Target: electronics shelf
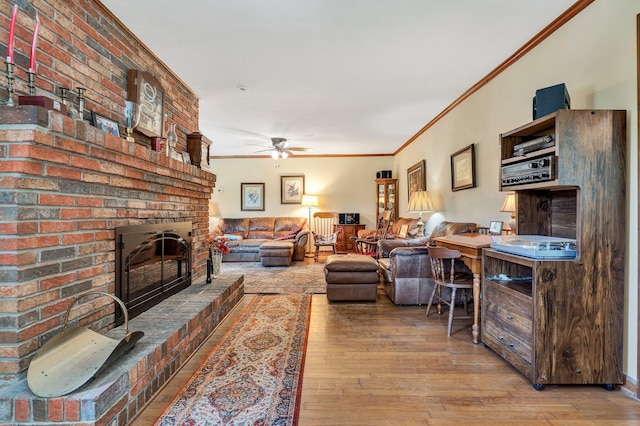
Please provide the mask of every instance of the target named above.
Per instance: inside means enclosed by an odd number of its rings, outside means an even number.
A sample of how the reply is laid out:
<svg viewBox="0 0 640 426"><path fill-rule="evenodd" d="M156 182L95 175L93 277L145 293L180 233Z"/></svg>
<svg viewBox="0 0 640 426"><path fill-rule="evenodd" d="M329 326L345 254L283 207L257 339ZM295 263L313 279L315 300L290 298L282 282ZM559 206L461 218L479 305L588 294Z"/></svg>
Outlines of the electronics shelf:
<svg viewBox="0 0 640 426"><path fill-rule="evenodd" d="M501 190L516 191L517 234L575 240L575 258L539 259L485 248L483 256L482 341L531 380L535 388L541 390L546 384L602 384L609 390L622 383L623 339L625 232L625 139L626 111L600 110L560 110L501 135ZM550 157L550 176L518 180L520 172L527 173L526 168L517 165ZM520 155L520 144L538 140L546 135L554 135L555 144Z"/></svg>

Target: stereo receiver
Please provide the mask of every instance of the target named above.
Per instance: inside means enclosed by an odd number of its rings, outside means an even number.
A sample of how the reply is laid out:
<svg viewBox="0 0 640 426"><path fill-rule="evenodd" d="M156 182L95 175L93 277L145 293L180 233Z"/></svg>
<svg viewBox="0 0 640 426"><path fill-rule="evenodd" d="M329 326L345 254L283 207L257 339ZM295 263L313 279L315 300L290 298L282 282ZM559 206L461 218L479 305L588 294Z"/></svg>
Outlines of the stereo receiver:
<svg viewBox="0 0 640 426"><path fill-rule="evenodd" d="M555 158L554 154L534 159L527 160L513 164L503 166L501 169L501 182L503 187L510 186L555 180Z"/></svg>

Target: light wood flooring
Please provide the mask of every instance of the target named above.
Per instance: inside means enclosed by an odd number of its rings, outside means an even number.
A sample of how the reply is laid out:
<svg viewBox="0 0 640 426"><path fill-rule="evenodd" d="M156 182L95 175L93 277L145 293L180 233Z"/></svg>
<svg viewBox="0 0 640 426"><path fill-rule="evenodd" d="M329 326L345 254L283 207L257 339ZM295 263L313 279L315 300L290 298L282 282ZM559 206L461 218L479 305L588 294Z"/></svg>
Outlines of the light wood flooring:
<svg viewBox="0 0 640 426"><path fill-rule="evenodd" d="M598 386L548 386L544 391L536 391L522 375L484 346L471 343L470 321L455 322L451 338L446 337L447 315L424 317L425 308L413 306L395 307L380 288L377 303L328 303L325 294L313 296L310 328L300 405L299 425L591 425L640 425L640 402L621 390L607 391ZM132 425L150 425L179 391L218 340L232 324L252 296L246 295L240 304L185 366L134 421Z"/></svg>

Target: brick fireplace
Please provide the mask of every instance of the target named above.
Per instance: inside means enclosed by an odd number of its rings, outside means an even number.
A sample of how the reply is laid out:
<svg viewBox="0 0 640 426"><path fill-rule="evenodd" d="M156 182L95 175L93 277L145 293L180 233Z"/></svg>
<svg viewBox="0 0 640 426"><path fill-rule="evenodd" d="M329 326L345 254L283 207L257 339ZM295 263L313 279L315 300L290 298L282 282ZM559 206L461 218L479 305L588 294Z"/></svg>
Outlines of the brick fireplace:
<svg viewBox="0 0 640 426"><path fill-rule="evenodd" d="M36 106L0 107L0 186L4 194L0 202L0 232L3 246L0 250L0 315L2 350L0 354L0 379L11 380L24 371L43 340L59 329L66 308L78 294L91 289L113 293L115 284L115 228L129 225L191 221L193 228L191 266L194 280L206 273L206 253L203 242L208 233L208 201L215 183L215 175L169 158L146 147L103 132L88 124ZM105 300L103 305L94 307L84 314L83 325L104 330L113 326L113 304Z"/></svg>
<svg viewBox="0 0 640 426"><path fill-rule="evenodd" d="M115 228L136 225L190 223L192 228L189 270L194 283L205 280L207 252L204 242L208 234L208 202L217 177L196 167L173 160L142 145L102 132L88 124L36 106L0 107L0 254L0 375L5 391L0 390L0 420L16 419L54 422L57 413L68 409L61 418L81 420L92 415L83 412L86 397L32 402L24 384L17 386L22 397L7 396L6 389L24 380L30 361L44 342L60 331L66 310L79 295L91 290L115 293ZM186 357L184 346L196 347L215 325L210 318L221 316L231 308L218 302L206 303L183 325L177 325L169 343L153 340L159 346L151 348L141 361L133 361L127 375L130 405L138 407ZM69 325L87 327L104 334L114 327L114 304L105 298L73 307ZM113 393L112 388L107 395L88 397L93 400L92 411ZM238 290L237 282L219 293L229 293ZM204 285L190 292L201 299ZM136 412L125 404L119 415ZM180 345L175 355L167 356L173 350L172 343ZM139 324L152 323L142 314ZM162 371L144 372L145 365ZM241 293L230 297L238 299Z"/></svg>

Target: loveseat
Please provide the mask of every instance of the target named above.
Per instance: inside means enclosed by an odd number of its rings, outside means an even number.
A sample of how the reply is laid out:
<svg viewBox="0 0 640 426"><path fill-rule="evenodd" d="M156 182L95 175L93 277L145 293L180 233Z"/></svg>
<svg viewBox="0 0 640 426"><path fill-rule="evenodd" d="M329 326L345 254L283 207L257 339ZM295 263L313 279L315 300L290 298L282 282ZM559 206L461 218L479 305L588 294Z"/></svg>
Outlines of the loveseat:
<svg viewBox="0 0 640 426"><path fill-rule="evenodd" d="M293 251L292 260L299 261L304 260L305 252L309 231L306 218L298 217L252 217L248 218L220 218L218 225L210 232L215 236L229 237L228 245L231 252L222 258L224 262L241 261L260 261L259 247L266 241L290 241L293 245Z"/></svg>
<svg viewBox="0 0 640 426"><path fill-rule="evenodd" d="M404 239L383 240L379 242L379 253L383 253L386 249L390 255L378 259L380 273L383 279L383 286L386 293L393 303L397 305L418 305L427 304L433 289L433 285L430 261L427 246L431 244L433 238L447 235L472 232L476 229L476 224L470 223L443 221L435 227L429 237ZM455 266L463 270L467 267L461 263Z"/></svg>

